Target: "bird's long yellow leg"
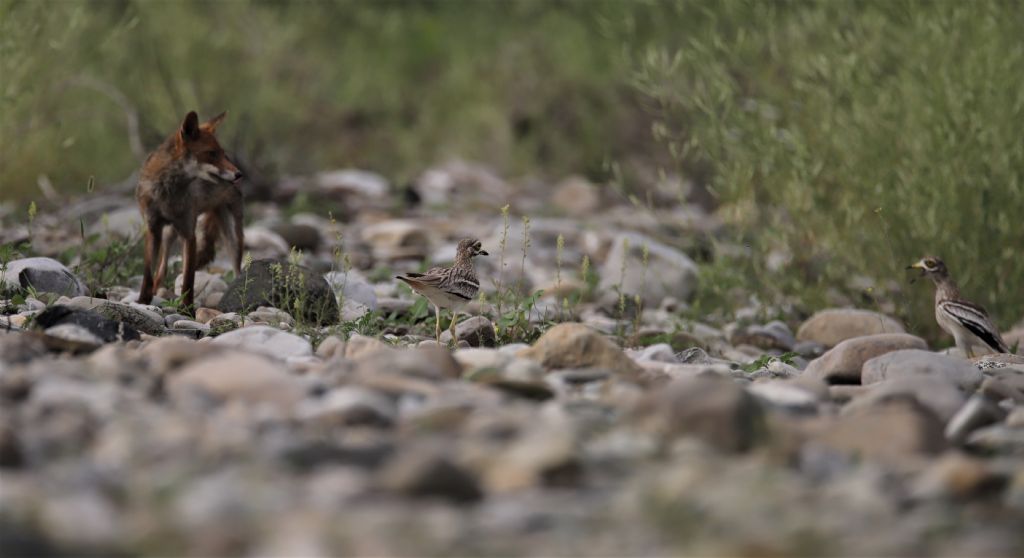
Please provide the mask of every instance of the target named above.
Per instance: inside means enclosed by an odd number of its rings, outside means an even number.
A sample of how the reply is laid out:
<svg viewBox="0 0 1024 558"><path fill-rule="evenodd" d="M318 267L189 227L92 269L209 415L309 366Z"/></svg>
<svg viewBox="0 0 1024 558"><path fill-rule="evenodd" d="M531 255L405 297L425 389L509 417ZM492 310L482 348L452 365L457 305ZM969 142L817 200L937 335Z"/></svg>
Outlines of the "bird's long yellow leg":
<svg viewBox="0 0 1024 558"><path fill-rule="evenodd" d="M453 310L452 314L452 318L449 330L450 330L452 343L453 347L458 348L458 340L456 334L457 312Z"/></svg>
<svg viewBox="0 0 1024 558"><path fill-rule="evenodd" d="M441 328L440 325L440 308L435 304L435 313L436 321L435 330L436 342L440 345Z"/></svg>

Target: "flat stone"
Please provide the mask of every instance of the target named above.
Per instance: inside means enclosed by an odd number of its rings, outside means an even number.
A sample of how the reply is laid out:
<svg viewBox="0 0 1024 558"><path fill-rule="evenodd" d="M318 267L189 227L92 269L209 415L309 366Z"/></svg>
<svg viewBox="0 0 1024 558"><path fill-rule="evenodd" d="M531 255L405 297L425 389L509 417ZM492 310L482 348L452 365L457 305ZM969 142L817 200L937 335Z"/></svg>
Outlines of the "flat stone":
<svg viewBox="0 0 1024 558"><path fill-rule="evenodd" d="M123 322L134 327L138 331L152 335L161 335L165 327L162 315L146 306L133 303L123 303L103 299L84 297L73 297L65 306L82 310L90 310L116 322Z"/></svg>
<svg viewBox="0 0 1024 558"><path fill-rule="evenodd" d="M861 392L856 395L850 403L843 408L844 413L857 411L900 399L913 399L936 414L944 425L957 413L966 400L964 392L945 379L939 377L918 375L916 376L898 377L873 383L869 386L833 386L833 389L846 387L861 388Z"/></svg>
<svg viewBox="0 0 1024 558"><path fill-rule="evenodd" d="M968 361L919 349L908 349L894 351L869 359L863 364L861 378L863 384L873 384L887 379L904 378L914 376L933 376L947 380L965 391L972 392L980 385L983 379L983 373Z"/></svg>
<svg viewBox="0 0 1024 558"><path fill-rule="evenodd" d="M53 305L35 316L35 325L45 329L53 329L59 326L77 326L89 332L96 342L105 343L120 341L136 340L140 338L138 331L130 325L111 320L96 312L77 309L62 305ZM52 335L55 333L47 331Z"/></svg>
<svg viewBox="0 0 1024 558"><path fill-rule="evenodd" d="M863 364L873 358L891 352L904 349L927 349L926 341L918 337L906 334L893 333L862 336L844 340L818 358L810 362L803 374L831 383L843 383L854 384L861 383L861 372Z"/></svg>
<svg viewBox="0 0 1024 558"><path fill-rule="evenodd" d="M645 429L653 431L664 437L693 436L724 452L742 452L751 449L765 434L764 414L761 406L753 396L733 381L715 376L702 376L696 378L673 381L646 396L634 411L634 416Z"/></svg>
<svg viewBox="0 0 1024 558"><path fill-rule="evenodd" d="M304 357L313 355L312 347L309 341L299 336L272 327L256 325L237 329L220 335L213 340L213 344L252 352L283 360L292 357Z"/></svg>
<svg viewBox="0 0 1024 558"><path fill-rule="evenodd" d="M901 399L844 414L833 420L813 440L840 452L858 456L865 459L896 462L935 455L942 452L947 446L941 422L931 411L911 399Z"/></svg>
<svg viewBox="0 0 1024 558"><path fill-rule="evenodd" d="M547 370L574 368L602 368L630 378L639 378L643 372L639 366L626 356L622 350L603 335L582 324L574 323L563 323L555 326L544 333L530 348L520 351L519 356L537 361Z"/></svg>
<svg viewBox="0 0 1024 558"><path fill-rule="evenodd" d="M237 400L252 404L266 403L288 412L302 399L305 391L300 382L281 366L266 358L252 354L233 351L200 359L171 376L168 388L172 395L180 396L193 389L200 389L211 395L224 400Z"/></svg>
<svg viewBox="0 0 1024 558"><path fill-rule="evenodd" d="M796 337L798 341L813 341L832 348L845 340L857 337L887 333L905 333L904 327L896 320L883 314L867 310L846 308L820 310L801 325L797 332Z"/></svg>

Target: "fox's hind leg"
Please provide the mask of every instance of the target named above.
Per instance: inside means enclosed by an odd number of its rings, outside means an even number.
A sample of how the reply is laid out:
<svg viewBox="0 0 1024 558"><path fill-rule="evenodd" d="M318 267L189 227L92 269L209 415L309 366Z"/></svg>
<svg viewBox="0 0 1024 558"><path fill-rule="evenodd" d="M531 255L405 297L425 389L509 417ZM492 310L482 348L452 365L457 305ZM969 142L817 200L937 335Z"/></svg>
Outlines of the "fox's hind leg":
<svg viewBox="0 0 1024 558"><path fill-rule="evenodd" d="M154 293L154 284L152 272L153 271L154 259L161 251L163 236L163 224L158 222L154 219L147 223L145 245L143 279L140 291L138 302L142 304L149 304L152 300Z"/></svg>
<svg viewBox="0 0 1024 558"><path fill-rule="evenodd" d="M170 247L173 243L175 235L172 228L164 226L162 234L162 244L161 242L158 258L158 265L154 279L154 289L157 290L162 286L168 268L169 252Z"/></svg>

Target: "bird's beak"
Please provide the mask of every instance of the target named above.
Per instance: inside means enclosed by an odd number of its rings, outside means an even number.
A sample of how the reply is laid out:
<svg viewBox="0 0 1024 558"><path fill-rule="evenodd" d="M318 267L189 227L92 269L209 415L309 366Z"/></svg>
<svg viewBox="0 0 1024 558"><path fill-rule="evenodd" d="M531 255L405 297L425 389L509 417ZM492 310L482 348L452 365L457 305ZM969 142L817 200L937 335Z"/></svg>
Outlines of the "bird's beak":
<svg viewBox="0 0 1024 558"><path fill-rule="evenodd" d="M487 251L481 250L477 252L477 255L488 256L489 254Z"/></svg>
<svg viewBox="0 0 1024 558"><path fill-rule="evenodd" d="M905 269L909 270L916 269L921 269L920 277L924 277L927 272L926 268L921 260L910 265ZM912 276L909 282L912 284L916 282L917 278Z"/></svg>

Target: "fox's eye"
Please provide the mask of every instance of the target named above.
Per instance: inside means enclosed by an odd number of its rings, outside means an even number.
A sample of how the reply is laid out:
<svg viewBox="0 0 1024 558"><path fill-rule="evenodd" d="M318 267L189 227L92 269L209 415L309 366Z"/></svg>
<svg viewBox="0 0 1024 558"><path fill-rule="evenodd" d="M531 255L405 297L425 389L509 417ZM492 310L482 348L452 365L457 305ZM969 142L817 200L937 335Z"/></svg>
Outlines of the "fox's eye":
<svg viewBox="0 0 1024 558"><path fill-rule="evenodd" d="M219 152L215 151L206 151L205 155L210 158L217 158Z"/></svg>

